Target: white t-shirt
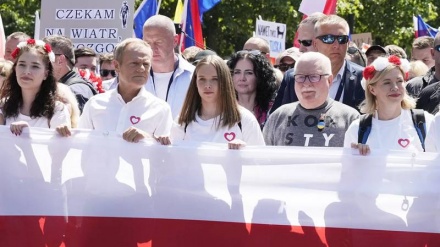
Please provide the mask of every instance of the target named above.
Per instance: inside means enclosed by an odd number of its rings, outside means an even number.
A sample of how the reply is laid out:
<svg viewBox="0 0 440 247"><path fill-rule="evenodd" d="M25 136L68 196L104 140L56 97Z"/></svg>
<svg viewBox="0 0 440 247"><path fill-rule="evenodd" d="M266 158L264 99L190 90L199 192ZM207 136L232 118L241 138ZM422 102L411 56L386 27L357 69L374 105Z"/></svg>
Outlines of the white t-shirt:
<svg viewBox="0 0 440 247"><path fill-rule="evenodd" d="M379 120L374 116L372 120L372 127L366 143L372 149L390 150L413 151L423 152L423 149L420 140L413 123L410 110L402 110L400 116L394 119L385 121ZM345 135L344 143L344 147L351 147L351 143L358 143L359 118L350 125ZM428 133L434 118L431 114L425 112L425 117L427 133Z"/></svg>
<svg viewBox="0 0 440 247"><path fill-rule="evenodd" d="M343 77L345 70L346 62L344 59L344 62L338 73L333 79L332 85L330 86L329 90L329 94L330 98L335 99L336 96ZM344 89L344 88L342 89L341 95L338 101L341 102L343 101Z"/></svg>
<svg viewBox="0 0 440 247"><path fill-rule="evenodd" d="M130 102L126 103L116 89L110 90L105 93L96 95L89 99L85 106L79 122L79 128L100 130L107 131L115 131L119 134L124 133L129 127L133 126L144 131L153 136L169 136L172 123L171 111L169 105L164 101L159 99L147 91L142 87L137 96L133 98Z"/></svg>
<svg viewBox="0 0 440 247"><path fill-rule="evenodd" d="M435 115L433 123L432 122L431 127L428 132L425 145L427 153L428 152L440 152L440 136L438 136L440 133L440 112Z"/></svg>
<svg viewBox="0 0 440 247"><path fill-rule="evenodd" d="M23 121L27 122L30 127L37 127L54 129L60 125L64 124L70 127L71 123L69 109L62 103L56 100L55 105L54 114L50 121L45 117L32 118L23 114L19 113L17 117L9 117L5 119L5 125L9 125L14 122ZM2 114L1 109L0 114Z"/></svg>
<svg viewBox="0 0 440 247"><path fill-rule="evenodd" d="M181 126L175 123L172 128L171 137L173 143L178 144L182 141L200 142L204 142L227 143L233 140L238 139L246 142L246 145L265 145L262 133L259 125L255 117L251 112L244 108L239 106L239 109L241 117L241 129L237 122L231 129L227 126L216 129L216 123L218 123L218 118L215 118L207 120L203 120L196 114L196 120L188 125L185 133L184 126Z"/></svg>
<svg viewBox="0 0 440 247"><path fill-rule="evenodd" d="M173 76L173 70L172 72L162 73L157 73L155 72L153 73L154 77L154 86L156 94L157 97L163 100L166 100L167 90L168 92L168 87L172 74Z"/></svg>

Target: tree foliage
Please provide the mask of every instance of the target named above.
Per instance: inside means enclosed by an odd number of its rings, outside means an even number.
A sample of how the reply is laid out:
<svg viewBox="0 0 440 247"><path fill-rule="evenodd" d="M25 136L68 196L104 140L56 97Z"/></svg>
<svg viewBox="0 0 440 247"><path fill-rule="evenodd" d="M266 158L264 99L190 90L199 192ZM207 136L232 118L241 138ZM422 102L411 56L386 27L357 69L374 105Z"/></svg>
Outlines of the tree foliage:
<svg viewBox="0 0 440 247"><path fill-rule="evenodd" d="M286 47L290 47L298 24L301 20L302 14L297 11L302 0L223 0L204 15L203 30L207 46L223 56L230 55L233 51L240 50L247 39L253 35L256 20L260 15L263 20L287 23L287 30ZM412 16L419 14L432 26L436 27L440 26L440 20L437 13L440 4L440 0L423 1L419 0L338 0L337 13L347 19L349 15L354 16L354 28L353 33L371 32L375 43L383 45L395 44L408 49L414 37ZM34 28L34 13L40 8L41 0L2 0L0 4L0 10L7 35L15 31L23 31L33 36ZM178 0L162 0L159 13L173 18ZM139 6L142 0L135 0L135 7Z"/></svg>

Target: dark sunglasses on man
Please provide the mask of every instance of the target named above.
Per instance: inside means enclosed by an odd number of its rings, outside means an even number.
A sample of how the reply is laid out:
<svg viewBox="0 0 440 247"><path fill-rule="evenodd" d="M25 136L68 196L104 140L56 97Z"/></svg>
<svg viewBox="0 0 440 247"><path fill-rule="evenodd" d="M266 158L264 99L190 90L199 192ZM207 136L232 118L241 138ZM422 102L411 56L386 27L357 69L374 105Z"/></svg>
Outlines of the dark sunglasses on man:
<svg viewBox="0 0 440 247"><path fill-rule="evenodd" d="M299 43L306 47L308 47L312 45L312 40L298 40Z"/></svg>
<svg viewBox="0 0 440 247"><path fill-rule="evenodd" d="M275 65L274 67L279 69L280 71L284 72L294 67L295 64L294 63L292 64L286 64L282 63L278 65Z"/></svg>
<svg viewBox="0 0 440 247"><path fill-rule="evenodd" d="M112 77L116 77L116 71L114 70L109 70L103 69L101 70L100 71L100 75L103 77L105 77L109 75L110 73Z"/></svg>
<svg viewBox="0 0 440 247"><path fill-rule="evenodd" d="M329 34L325 35L317 36L316 38L322 41L323 43L328 44L333 44L336 39L339 44L344 44L348 43L349 39L350 38L346 35L334 35Z"/></svg>

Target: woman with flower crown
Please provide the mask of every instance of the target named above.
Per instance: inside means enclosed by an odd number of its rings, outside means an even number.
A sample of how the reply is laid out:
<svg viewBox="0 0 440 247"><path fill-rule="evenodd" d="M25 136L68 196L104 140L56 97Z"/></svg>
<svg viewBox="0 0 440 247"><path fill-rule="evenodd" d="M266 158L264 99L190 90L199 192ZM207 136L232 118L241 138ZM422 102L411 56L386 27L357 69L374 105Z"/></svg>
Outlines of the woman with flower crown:
<svg viewBox="0 0 440 247"><path fill-rule="evenodd" d="M370 153L370 148L374 149L391 150L424 151L424 138L420 134L421 129L417 129L413 120L415 104L415 100L408 95L405 88L410 67L409 62L405 59L401 59L396 56L392 55L389 57L381 57L377 59L369 66L364 69L363 76L362 85L365 91L365 99L360 107L362 113L368 114L360 118L371 116L371 128L363 134L364 138L360 138L359 129L361 120L354 121L349 127L345 135L344 143L344 147L350 147L359 150L360 155L366 155ZM421 112L424 117L425 126L419 126L427 133L433 121L433 116L426 112Z"/></svg>
<svg viewBox="0 0 440 247"><path fill-rule="evenodd" d="M59 125L66 124L70 126L70 115L66 106L56 99L57 84L53 74L53 68L51 62L55 62L55 56L50 46L40 40L29 39L25 42L18 43L16 50L11 54L16 60L13 66L12 72L7 78L1 95L0 122L5 125L9 125L12 133L16 135L20 135L25 127L36 127L51 128L55 129Z"/></svg>

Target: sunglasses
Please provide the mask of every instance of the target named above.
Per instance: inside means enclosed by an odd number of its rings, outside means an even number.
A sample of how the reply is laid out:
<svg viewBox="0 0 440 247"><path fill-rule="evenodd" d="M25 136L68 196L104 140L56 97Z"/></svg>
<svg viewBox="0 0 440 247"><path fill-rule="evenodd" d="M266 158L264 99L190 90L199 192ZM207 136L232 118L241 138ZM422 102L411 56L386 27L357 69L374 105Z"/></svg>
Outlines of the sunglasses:
<svg viewBox="0 0 440 247"><path fill-rule="evenodd" d="M250 54L254 55L258 56L256 55L261 55L261 54L265 55L268 53L264 52L263 52L259 50L243 50L236 52L239 54Z"/></svg>
<svg viewBox="0 0 440 247"><path fill-rule="evenodd" d="M317 36L316 38L322 41L323 43L328 44L332 44L337 40L339 44L344 44L348 43L349 39L350 38L346 35L334 35L329 34L325 35Z"/></svg>
<svg viewBox="0 0 440 247"><path fill-rule="evenodd" d="M440 45L438 45L434 47L435 50L439 52L440 52Z"/></svg>
<svg viewBox="0 0 440 247"><path fill-rule="evenodd" d="M298 40L299 43L306 47L308 47L312 45L312 40Z"/></svg>
<svg viewBox="0 0 440 247"><path fill-rule="evenodd" d="M284 72L292 68L294 68L294 64L295 66L294 62L293 64L283 64L275 65L274 67L279 69L280 71Z"/></svg>
<svg viewBox="0 0 440 247"><path fill-rule="evenodd" d="M116 71L114 70L109 70L103 69L101 70L100 71L100 75L103 77L105 77L109 75L110 73L112 77L116 77Z"/></svg>

